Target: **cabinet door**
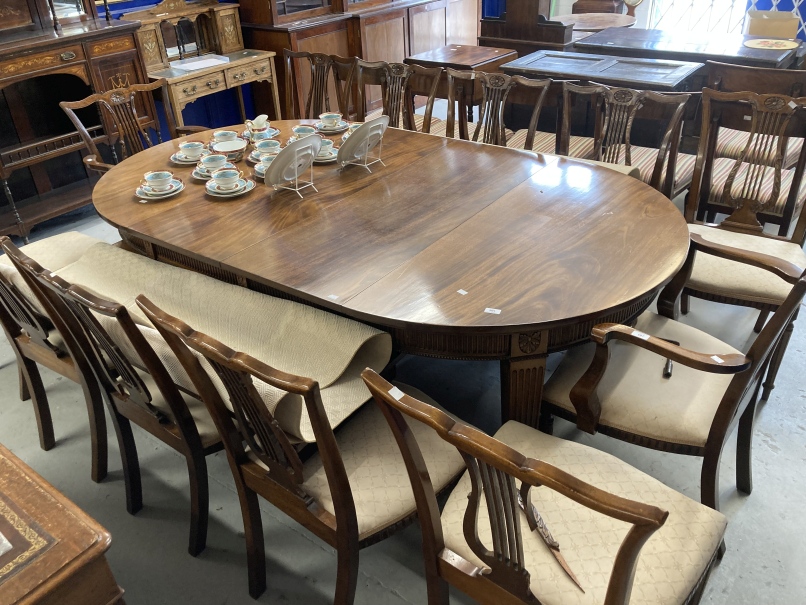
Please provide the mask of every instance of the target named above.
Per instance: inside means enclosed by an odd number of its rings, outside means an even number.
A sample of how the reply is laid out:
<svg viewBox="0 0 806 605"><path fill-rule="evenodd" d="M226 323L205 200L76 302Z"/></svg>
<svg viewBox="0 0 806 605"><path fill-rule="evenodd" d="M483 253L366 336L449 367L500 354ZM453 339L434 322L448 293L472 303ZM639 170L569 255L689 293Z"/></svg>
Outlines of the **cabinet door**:
<svg viewBox="0 0 806 605"><path fill-rule="evenodd" d="M414 55L445 46L446 42L446 8L447 2L443 0L438 1L409 9L409 16L410 46L409 55Z"/></svg>
<svg viewBox="0 0 806 605"><path fill-rule="evenodd" d="M479 13L479 0L447 0L446 17L446 41L448 45L454 44L465 45L476 45L478 41Z"/></svg>

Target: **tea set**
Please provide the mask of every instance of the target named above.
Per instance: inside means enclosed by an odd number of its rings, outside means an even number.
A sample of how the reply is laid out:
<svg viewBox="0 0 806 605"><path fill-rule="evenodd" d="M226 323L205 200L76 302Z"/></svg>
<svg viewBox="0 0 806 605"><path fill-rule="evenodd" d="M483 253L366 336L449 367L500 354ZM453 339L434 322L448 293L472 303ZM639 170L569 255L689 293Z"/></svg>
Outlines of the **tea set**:
<svg viewBox="0 0 806 605"><path fill-rule="evenodd" d="M281 132L271 127L268 116L264 114L245 122L246 129L241 134L234 130L216 130L209 144L196 140L183 141L179 145L179 150L169 158L174 164L182 166L194 166L192 178L205 182L205 191L212 197L228 199L240 196L253 190L257 184L245 175L235 164L245 158L254 165L254 176L263 180L268 168L283 148L281 142L274 138ZM170 198L185 189L185 183L168 170L146 172L134 195L141 201L155 201ZM288 140L289 144L308 136L337 134L344 132L343 141L362 124L350 124L341 118L343 114L328 112L320 115L315 125L297 125L292 128L293 136ZM331 140L322 136L320 149L314 160L315 164L327 164L337 161L338 149ZM246 151L251 142L252 151L247 154Z"/></svg>

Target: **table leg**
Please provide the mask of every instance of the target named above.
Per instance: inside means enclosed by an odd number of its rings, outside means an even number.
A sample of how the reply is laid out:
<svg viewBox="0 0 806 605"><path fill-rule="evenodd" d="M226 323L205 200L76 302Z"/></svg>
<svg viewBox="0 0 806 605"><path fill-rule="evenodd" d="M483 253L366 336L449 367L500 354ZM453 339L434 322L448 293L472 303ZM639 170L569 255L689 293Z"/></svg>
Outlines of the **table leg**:
<svg viewBox="0 0 806 605"><path fill-rule="evenodd" d="M511 357L500 361L501 375L502 421L514 420L536 428L538 427L543 384L545 379L548 337L548 331L512 335Z"/></svg>
<svg viewBox="0 0 806 605"><path fill-rule="evenodd" d="M243 94L242 90L242 86L237 86L236 88L241 118L244 123L247 118L246 114Z"/></svg>

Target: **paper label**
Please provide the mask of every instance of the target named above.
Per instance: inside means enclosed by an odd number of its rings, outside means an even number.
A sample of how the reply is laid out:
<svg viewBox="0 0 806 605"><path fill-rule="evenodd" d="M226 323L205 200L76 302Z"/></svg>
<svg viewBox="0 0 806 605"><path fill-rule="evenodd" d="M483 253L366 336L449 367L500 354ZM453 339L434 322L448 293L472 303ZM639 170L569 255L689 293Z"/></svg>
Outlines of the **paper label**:
<svg viewBox="0 0 806 605"><path fill-rule="evenodd" d="M793 101L790 101L788 104L791 109L795 109L799 106Z"/></svg>
<svg viewBox="0 0 806 605"><path fill-rule="evenodd" d="M500 315L501 311L500 309L490 308L485 308L484 312L490 314Z"/></svg>
<svg viewBox="0 0 806 605"><path fill-rule="evenodd" d="M752 120L752 116L750 115L746 115L742 118L746 121L750 121Z"/></svg>
<svg viewBox="0 0 806 605"><path fill-rule="evenodd" d="M336 300L340 297L338 295L332 294L330 296L329 294L327 298L331 300Z"/></svg>
<svg viewBox="0 0 806 605"><path fill-rule="evenodd" d="M387 392L396 400L399 401L404 396L404 392L397 387L395 386Z"/></svg>
<svg viewBox="0 0 806 605"><path fill-rule="evenodd" d="M650 335L647 334L637 330L633 330L632 335L642 340L648 340L650 336Z"/></svg>
<svg viewBox="0 0 806 605"><path fill-rule="evenodd" d="M460 289L456 291L458 294L463 295L463 296L468 294L468 292L463 289Z"/></svg>
<svg viewBox="0 0 806 605"><path fill-rule="evenodd" d="M711 356L711 359L717 363L720 364L724 363L724 360L720 357L716 355L712 355L714 356Z"/></svg>

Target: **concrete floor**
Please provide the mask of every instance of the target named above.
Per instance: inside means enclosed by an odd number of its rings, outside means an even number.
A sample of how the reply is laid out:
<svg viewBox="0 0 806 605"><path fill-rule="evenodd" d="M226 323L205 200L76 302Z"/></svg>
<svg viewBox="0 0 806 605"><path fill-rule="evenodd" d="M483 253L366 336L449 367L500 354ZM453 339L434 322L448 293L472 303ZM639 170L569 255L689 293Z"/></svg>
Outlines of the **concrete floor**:
<svg viewBox="0 0 806 605"><path fill-rule="evenodd" d="M211 496L211 517L207 550L195 560L186 553L189 508L186 469L183 458L144 432L135 428L143 474L145 508L134 517L125 513L124 488L116 440L110 426L109 477L99 485L89 480L89 444L85 407L80 389L69 381L43 369L58 445L48 453L39 449L31 403L19 401L14 356L4 338L0 345L0 441L111 531L113 542L108 558L129 605L229 605L254 603L247 593L245 545L238 502L224 452L208 458ZM727 553L712 575L702 603L710 604L806 604L806 580L802 571L806 555L806 521L799 511L806 497L806 419L803 412L806 389L797 379L806 373L806 337L802 320L796 329L770 402L760 410L755 439L755 492L750 498L738 494L734 486L734 437L723 458L721 503L730 521L727 532ZM331 604L336 566L334 551L263 501L269 587L258 603ZM498 364L442 361L411 357L401 363L399 378L422 389L461 417L492 433L500 424ZM356 605L425 603L425 585L419 548L419 527L414 526L362 552ZM700 459L653 452L601 436L590 437L558 419L556 434L609 451L693 498L699 498ZM685 321L705 329L743 350L756 315L750 311L695 300ZM89 209L54 221L33 234L32 240L71 228L114 242L118 235ZM452 603L472 603L468 597L454 592Z"/></svg>

